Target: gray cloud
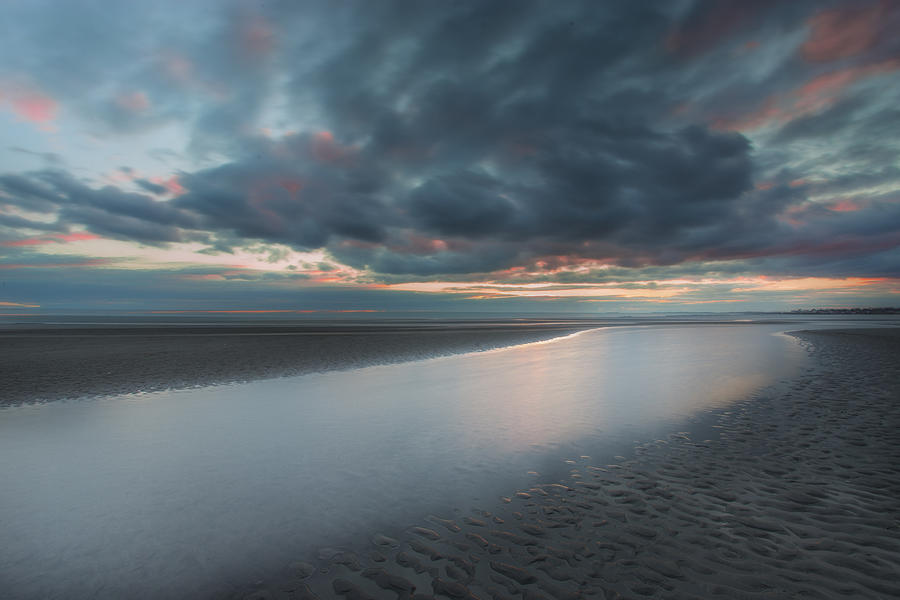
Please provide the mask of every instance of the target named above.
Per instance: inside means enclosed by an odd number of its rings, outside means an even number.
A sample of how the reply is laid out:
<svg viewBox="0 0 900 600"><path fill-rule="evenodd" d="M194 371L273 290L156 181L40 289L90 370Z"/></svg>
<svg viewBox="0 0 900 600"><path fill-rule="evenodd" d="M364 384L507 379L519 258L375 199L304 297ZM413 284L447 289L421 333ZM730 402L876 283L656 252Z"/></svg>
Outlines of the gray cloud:
<svg viewBox="0 0 900 600"><path fill-rule="evenodd" d="M590 1L550 4L537 2L363 3L157 4L126 9L71 2L48 20L49 3L15 5L13 18L28 25L30 38L14 30L0 48L17 49L8 68L34 74L55 97L76 98L71 108L119 136L175 121L192 135L186 153L216 159L212 167L180 173L184 195L161 201L166 188L145 178L133 181L146 195L111 186L96 189L60 170L0 175L0 187L16 207L59 214L55 227L79 225L104 236L155 244L200 239L219 253L257 241L286 244L301 250L324 248L345 264L400 278L484 276L496 270L593 259L640 273L656 268L679 272L717 261L795 273L884 273L897 243L900 221L886 191L868 188L896 186L896 102L849 88L830 103L788 119L768 137L728 132L726 125L796 98L802 84L842 70L867 68L896 56L897 43L879 29L870 46L838 60L805 59L801 45L810 37L810 16L842 3L711 2L635 3ZM809 202L829 193L856 199L858 211L841 212ZM1 215L7 228L27 227L17 216ZM293 133L263 135L262 124ZM81 59L68 71L63 57L77 55ZM182 157L155 153L174 165ZM120 27L99 27L99 18Z"/></svg>
<svg viewBox="0 0 900 600"><path fill-rule="evenodd" d="M58 165L64 162L62 157L60 154L51 152L39 152L16 146L9 146L9 150L17 153L29 155L37 157L41 159L46 163L52 165Z"/></svg>
<svg viewBox="0 0 900 600"><path fill-rule="evenodd" d="M80 224L86 226L88 230L106 237L152 243L186 241L185 230L195 228L198 222L195 216L168 203L143 194L125 192L114 186L97 189L77 180L65 171L57 170L46 170L22 176L0 176L0 190L9 195L11 202L28 209L34 209L57 215L56 223L33 227L40 229Z"/></svg>

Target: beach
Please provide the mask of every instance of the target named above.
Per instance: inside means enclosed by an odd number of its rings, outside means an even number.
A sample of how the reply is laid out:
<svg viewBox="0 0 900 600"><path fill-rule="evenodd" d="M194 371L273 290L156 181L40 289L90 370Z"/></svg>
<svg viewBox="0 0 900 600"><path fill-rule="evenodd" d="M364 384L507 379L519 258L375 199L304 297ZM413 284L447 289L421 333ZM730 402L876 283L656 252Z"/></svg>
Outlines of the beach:
<svg viewBox="0 0 900 600"><path fill-rule="evenodd" d="M900 96L900 0L754 1L488 1L174 0L0 0L0 278L0 600L900 600Z"/></svg>
<svg viewBox="0 0 900 600"><path fill-rule="evenodd" d="M0 330L0 405L187 388L409 361L545 340L588 328L589 324L505 321L490 323L479 322L378 324L374 323L229 323L221 321L203 324L135 323L105 325L96 323L59 326L22 326Z"/></svg>
<svg viewBox="0 0 900 600"><path fill-rule="evenodd" d="M53 402L6 405L0 411L0 587L16 598L348 598L890 598L900 593L893 576L900 568L900 359L900 328L795 331L797 323L657 323L596 329L461 331L450 337L486 343L482 351L329 371L232 383ZM335 340L383 339L384 333L354 332ZM498 348L505 334L523 344Z"/></svg>
<svg viewBox="0 0 900 600"><path fill-rule="evenodd" d="M799 332L794 335L807 345L813 361L803 374L782 388L766 390L717 414L715 438L697 439L685 431L640 446L635 457L610 464L593 464L589 457L571 457L569 476L510 491L494 503L431 516L411 526L397 538L371 531L369 549L359 552L322 548L315 563L298 562L286 567L286 578L237 595L246 598L576 598L894 598L900 596L900 404L900 329Z"/></svg>

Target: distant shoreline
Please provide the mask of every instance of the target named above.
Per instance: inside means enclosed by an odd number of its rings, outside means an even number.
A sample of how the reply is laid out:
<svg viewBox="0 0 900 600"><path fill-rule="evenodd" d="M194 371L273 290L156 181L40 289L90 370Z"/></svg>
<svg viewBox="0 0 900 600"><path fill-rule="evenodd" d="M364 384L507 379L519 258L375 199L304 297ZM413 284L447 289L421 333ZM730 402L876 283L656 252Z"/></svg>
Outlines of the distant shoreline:
<svg viewBox="0 0 900 600"><path fill-rule="evenodd" d="M878 308L827 308L805 309L798 309L778 314L799 315L891 315L900 314L900 308L896 307L882 307Z"/></svg>
<svg viewBox="0 0 900 600"><path fill-rule="evenodd" d="M0 327L0 406L81 398L182 389L399 363L506 347L557 338L588 329L637 325L748 325L775 322L790 324L791 320L666 319L531 319L403 320L319 321L245 320L172 323L155 319L130 323L112 321L15 324Z"/></svg>

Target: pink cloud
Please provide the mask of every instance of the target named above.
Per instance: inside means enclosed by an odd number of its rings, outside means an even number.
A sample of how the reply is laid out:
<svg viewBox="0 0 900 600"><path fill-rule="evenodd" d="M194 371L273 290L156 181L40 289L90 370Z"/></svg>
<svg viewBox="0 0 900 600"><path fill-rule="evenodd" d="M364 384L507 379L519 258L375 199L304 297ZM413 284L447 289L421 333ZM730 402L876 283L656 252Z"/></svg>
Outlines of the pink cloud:
<svg viewBox="0 0 900 600"><path fill-rule="evenodd" d="M188 191L180 184L179 176L173 175L168 178L158 177L151 177L150 181L164 187L168 192L174 196L180 196Z"/></svg>
<svg viewBox="0 0 900 600"><path fill-rule="evenodd" d="M726 117L718 117L714 118L711 124L714 129L721 130L734 130L743 131L756 129L771 121L780 117L781 111L775 104L775 97L769 97L760 108L745 114Z"/></svg>
<svg viewBox="0 0 900 600"><path fill-rule="evenodd" d="M0 242L0 246L9 247L23 247L35 245L39 245L49 243L53 240L47 240L39 238L29 238L25 239L15 240Z"/></svg>
<svg viewBox="0 0 900 600"><path fill-rule="evenodd" d="M900 59L893 59L870 65L839 70L816 77L793 92L796 98L795 107L802 112L812 111L832 104L842 90L852 84L861 79L891 71L900 68Z"/></svg>
<svg viewBox="0 0 900 600"><path fill-rule="evenodd" d="M851 212L855 211L860 210L861 206L856 202L852 200L846 199L832 204L828 207L830 211L839 212Z"/></svg>
<svg viewBox="0 0 900 600"><path fill-rule="evenodd" d="M290 193L292 197L296 199L299 191L304 187L304 183L302 180L290 179L285 179L280 182L281 187L282 187Z"/></svg>
<svg viewBox="0 0 900 600"><path fill-rule="evenodd" d="M189 59L182 55L170 52L165 55L162 60L162 69L165 74L174 81L180 84L186 84L190 82L194 71L194 65Z"/></svg>
<svg viewBox="0 0 900 600"><path fill-rule="evenodd" d="M30 122L46 125L55 119L59 104L51 97L31 86L14 84L7 87L6 93L0 93L0 101L7 100L13 113L21 119Z"/></svg>
<svg viewBox="0 0 900 600"><path fill-rule="evenodd" d="M754 6L752 2L721 0L712 4L709 10L704 12L702 17L684 24L668 33L664 41L665 47L669 52L688 56L698 54L706 51L717 45L751 21L756 15L759 6Z"/></svg>
<svg viewBox="0 0 900 600"><path fill-rule="evenodd" d="M100 239L101 236L95 234L83 232L79 232L75 233L67 234L62 234L54 236L57 240L63 242L82 241L89 240Z"/></svg>
<svg viewBox="0 0 900 600"><path fill-rule="evenodd" d="M811 31L809 37L799 50L806 60L814 62L826 62L855 56L869 49L885 34L885 18L891 10L896 10L898 3L883 0L863 5L853 5L822 11L811 18L808 23Z"/></svg>
<svg viewBox="0 0 900 600"><path fill-rule="evenodd" d="M314 158L320 162L327 163L344 163L350 159L356 151L356 147L343 146L336 142L332 133L328 131L322 131L314 134L311 144L311 151Z"/></svg>
<svg viewBox="0 0 900 600"><path fill-rule="evenodd" d="M69 234L55 234L51 236L47 236L35 238L26 238L24 239L0 242L0 246L11 247L24 247L38 245L43 245L53 243L63 243L100 239L100 236L94 234L83 232L77 232Z"/></svg>
<svg viewBox="0 0 900 600"><path fill-rule="evenodd" d="M863 79L888 73L900 69L900 58L893 58L872 64L841 69L815 77L802 85L786 93L777 93L766 98L760 107L745 114L713 118L712 125L714 129L747 131L773 124L782 124L803 116L812 114L834 104L847 87Z"/></svg>
<svg viewBox="0 0 900 600"><path fill-rule="evenodd" d="M140 91L133 91L135 92L123 93L116 97L115 102L117 106L129 112L136 114L144 112L150 108L150 102L145 93Z"/></svg>
<svg viewBox="0 0 900 600"><path fill-rule="evenodd" d="M57 103L49 97L34 93L31 93L13 100L13 104L16 114L25 119L34 122L42 123L50 121L54 119L57 111Z"/></svg>
<svg viewBox="0 0 900 600"><path fill-rule="evenodd" d="M450 246L447 241L437 238L431 238L413 233L409 233L402 242L388 245L389 249L395 252L419 255L429 255L448 250Z"/></svg>
<svg viewBox="0 0 900 600"><path fill-rule="evenodd" d="M239 46L243 55L247 57L257 59L266 57L271 53L275 45L275 30L269 22L260 16L257 16L243 21L242 25L239 31Z"/></svg>
<svg viewBox="0 0 900 600"><path fill-rule="evenodd" d="M170 193L176 196L184 194L186 190L180 183L180 179L176 176L172 176L162 183L162 184Z"/></svg>
<svg viewBox="0 0 900 600"><path fill-rule="evenodd" d="M118 184L131 182L142 177L142 176L138 171L131 169L117 169L109 173L104 174L103 178L112 183Z"/></svg>
<svg viewBox="0 0 900 600"><path fill-rule="evenodd" d="M4 263L0 264L0 269L42 268L64 268L101 266L109 263L108 259L90 259L76 262L50 263Z"/></svg>

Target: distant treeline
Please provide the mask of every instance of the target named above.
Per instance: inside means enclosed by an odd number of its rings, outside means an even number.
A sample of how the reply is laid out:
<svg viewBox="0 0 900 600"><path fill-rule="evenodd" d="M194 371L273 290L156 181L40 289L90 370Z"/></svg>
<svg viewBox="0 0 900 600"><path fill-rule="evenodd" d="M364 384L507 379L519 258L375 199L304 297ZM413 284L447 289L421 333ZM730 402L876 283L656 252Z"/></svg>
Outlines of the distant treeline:
<svg viewBox="0 0 900 600"><path fill-rule="evenodd" d="M900 314L900 308L896 307L860 308L824 308L802 309L797 309L790 311L790 314L878 314Z"/></svg>

